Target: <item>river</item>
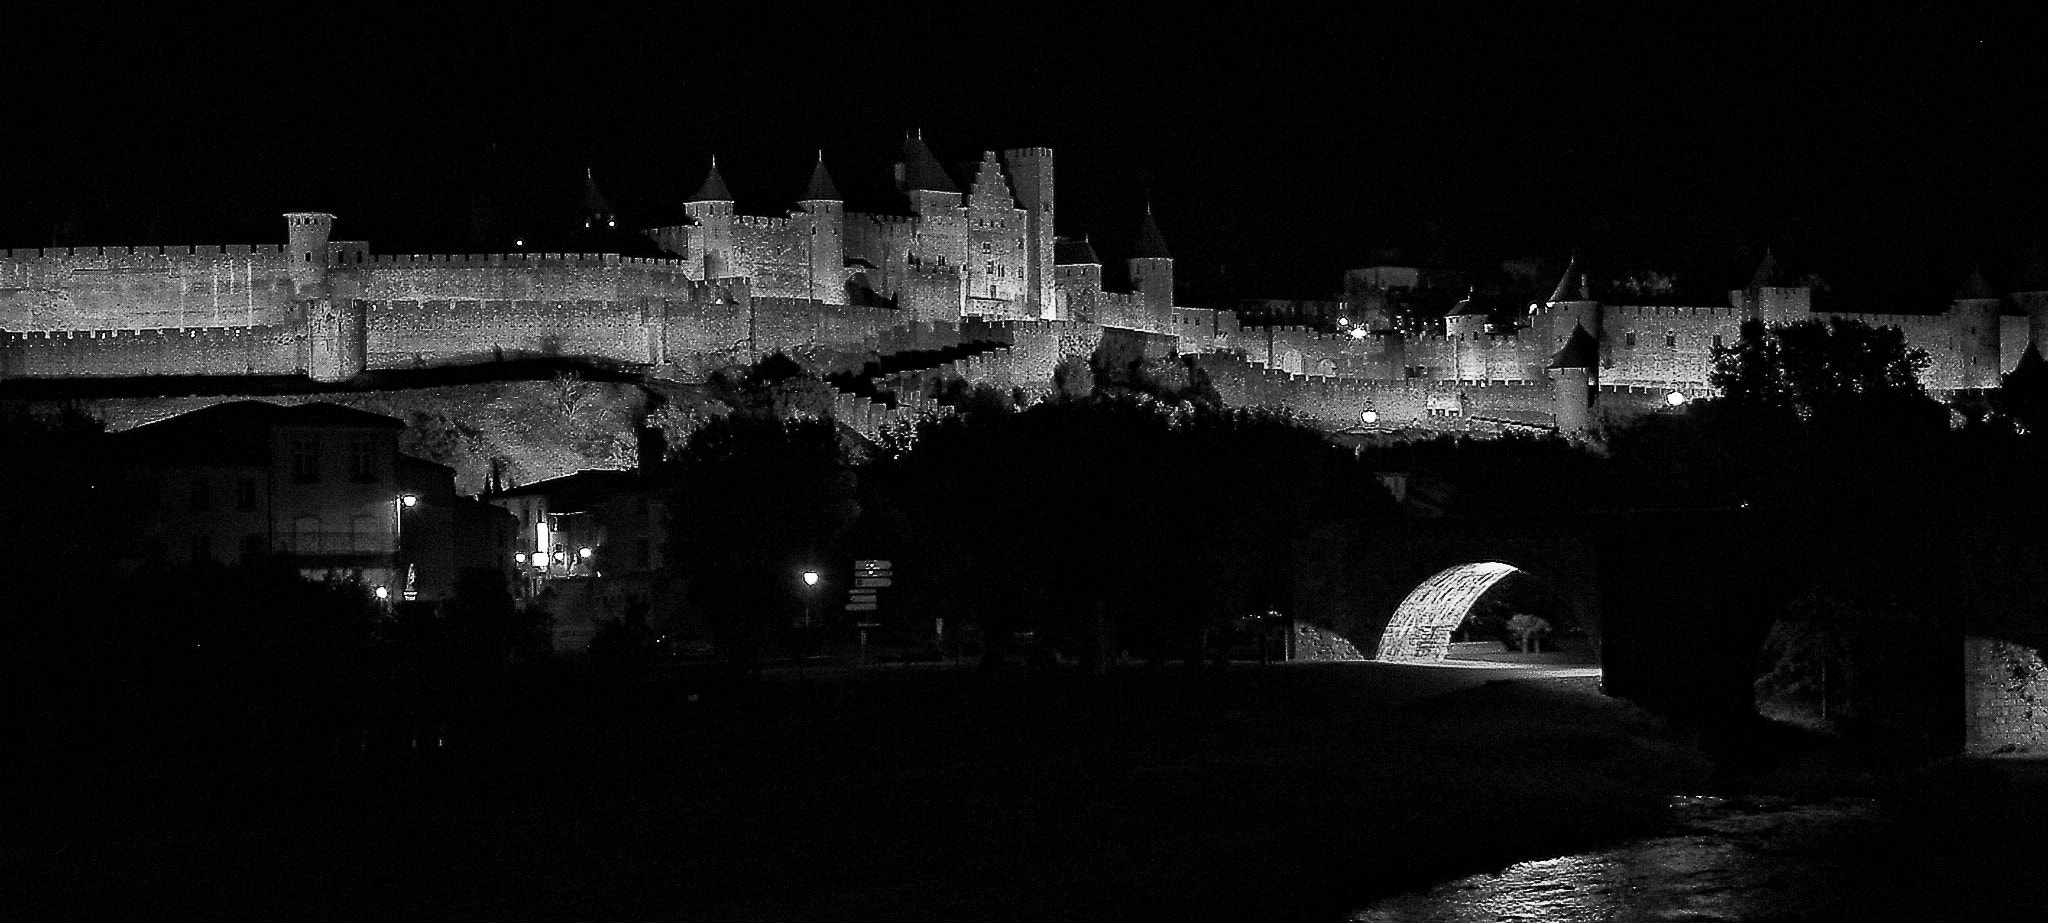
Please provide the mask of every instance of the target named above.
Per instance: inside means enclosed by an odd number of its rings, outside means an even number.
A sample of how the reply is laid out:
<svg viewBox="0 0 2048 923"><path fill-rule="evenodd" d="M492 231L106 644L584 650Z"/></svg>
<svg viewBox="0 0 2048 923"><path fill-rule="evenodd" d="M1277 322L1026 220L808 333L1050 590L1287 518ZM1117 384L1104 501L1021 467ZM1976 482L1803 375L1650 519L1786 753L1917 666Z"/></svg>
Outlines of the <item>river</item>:
<svg viewBox="0 0 2048 923"><path fill-rule="evenodd" d="M1350 916L1359 923L1628 923L1635 921L1708 921L2040 919L2048 912L2048 886L2038 874L2014 879L1990 872L1976 873L1968 861L1944 862L1941 856L1966 854L1939 840L1955 833L1929 836L1904 824L1872 800L1843 798L1816 802L1784 799L1684 796L1673 799L1674 826L1667 834L1604 850L1522 862L1492 874L1475 875L1371 904Z"/></svg>

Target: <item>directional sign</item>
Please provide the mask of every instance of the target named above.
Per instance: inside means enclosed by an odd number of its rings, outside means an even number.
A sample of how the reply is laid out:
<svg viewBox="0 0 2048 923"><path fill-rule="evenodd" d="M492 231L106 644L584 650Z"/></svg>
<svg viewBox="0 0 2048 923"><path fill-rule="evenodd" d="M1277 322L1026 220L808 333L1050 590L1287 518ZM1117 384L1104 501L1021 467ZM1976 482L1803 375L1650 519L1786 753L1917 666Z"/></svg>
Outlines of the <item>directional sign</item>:
<svg viewBox="0 0 2048 923"><path fill-rule="evenodd" d="M855 579L855 586L863 588L875 588L891 586L893 582L890 578L882 577L872 578L866 577Z"/></svg>
<svg viewBox="0 0 2048 923"><path fill-rule="evenodd" d="M878 595L878 590L874 589L857 589L849 591L850 601L872 601Z"/></svg>
<svg viewBox="0 0 2048 923"><path fill-rule="evenodd" d="M856 570L886 570L892 568L892 562L887 560L870 559L866 560L857 560L855 564Z"/></svg>
<svg viewBox="0 0 2048 923"><path fill-rule="evenodd" d="M876 611L878 608L877 604L870 602L856 602L845 605L846 611Z"/></svg>

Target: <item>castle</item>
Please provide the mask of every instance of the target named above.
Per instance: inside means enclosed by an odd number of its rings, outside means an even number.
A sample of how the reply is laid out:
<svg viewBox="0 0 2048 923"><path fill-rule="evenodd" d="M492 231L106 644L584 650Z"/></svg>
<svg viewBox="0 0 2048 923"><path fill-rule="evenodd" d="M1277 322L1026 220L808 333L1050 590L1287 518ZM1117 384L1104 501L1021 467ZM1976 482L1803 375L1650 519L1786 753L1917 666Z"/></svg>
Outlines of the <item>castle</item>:
<svg viewBox="0 0 2048 923"><path fill-rule="evenodd" d="M946 375L1034 391L1048 386L1059 363L1111 347L1142 357L1194 356L1228 403L1292 408L1328 428L1585 431L1600 421L1654 411L1706 392L1714 347L1733 341L1746 318L1778 322L1833 315L1900 329L1934 360L1923 381L1937 395L1995 387L2028 346L2048 342L2048 285L2011 296L2025 316L2003 316L2004 300L1973 276L1943 315L1814 314L1810 289L1780 282L1771 259L1721 306L1604 305L1576 266L1511 324L1461 306L1438 333L1245 325L1234 312L1175 305L1173 256L1148 208L1128 264L1131 292L1110 291L1090 242L1056 235L1054 152L1035 147L983 153L964 192L919 136L910 135L895 170L906 214L848 212L820 155L796 209L781 217L740 215L715 163L684 207L686 223L639 230L660 256L562 252L432 255L374 254L366 242L333 239L333 214L289 212L283 245L64 248L0 251L0 379L292 374L335 384L371 372L551 356L592 360L688 381L780 351L824 372L856 369L875 356L976 342L1003 344L903 381ZM866 430L906 411L844 394L841 418ZM593 186L585 201L585 228L618 223Z"/></svg>

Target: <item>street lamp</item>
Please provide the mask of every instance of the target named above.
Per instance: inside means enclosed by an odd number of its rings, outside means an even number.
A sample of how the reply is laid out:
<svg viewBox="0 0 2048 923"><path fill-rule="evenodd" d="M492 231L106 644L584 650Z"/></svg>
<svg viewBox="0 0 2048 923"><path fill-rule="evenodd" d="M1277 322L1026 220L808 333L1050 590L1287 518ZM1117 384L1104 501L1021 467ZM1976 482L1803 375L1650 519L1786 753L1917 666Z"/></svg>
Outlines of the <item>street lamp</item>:
<svg viewBox="0 0 2048 923"><path fill-rule="evenodd" d="M412 583L407 572L401 570L400 566L404 557L403 540L403 511L417 506L420 500L419 495L408 492L397 495L394 499L394 544L392 564L394 578L403 581L408 590L407 600L416 599L416 592L412 591ZM388 598L389 590L383 586L378 586L377 591L379 600Z"/></svg>
<svg viewBox="0 0 2048 923"><path fill-rule="evenodd" d="M814 570L806 570L801 573L801 578L806 590L804 594L804 627L808 630L812 623L813 594L808 591L817 586L820 580L820 573Z"/></svg>

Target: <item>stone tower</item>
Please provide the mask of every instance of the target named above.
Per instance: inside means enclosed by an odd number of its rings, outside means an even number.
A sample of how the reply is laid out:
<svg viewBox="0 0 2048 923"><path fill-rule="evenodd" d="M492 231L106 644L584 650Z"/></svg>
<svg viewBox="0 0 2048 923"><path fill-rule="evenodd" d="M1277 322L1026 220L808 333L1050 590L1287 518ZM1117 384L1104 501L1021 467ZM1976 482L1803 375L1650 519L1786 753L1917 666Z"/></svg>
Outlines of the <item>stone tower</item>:
<svg viewBox="0 0 2048 923"><path fill-rule="evenodd" d="M295 298L310 298L325 294L330 239L335 216L324 212L295 212L284 214L287 221L287 237L286 256L289 263L288 273L293 285Z"/></svg>
<svg viewBox="0 0 2048 923"><path fill-rule="evenodd" d="M1550 317L1550 349L1562 350L1570 340L1575 330L1582 330L1597 343L1601 336L1602 328L1601 305L1590 293L1587 275L1581 268L1579 256L1575 251L1570 260L1566 270L1543 307Z"/></svg>
<svg viewBox="0 0 2048 923"><path fill-rule="evenodd" d="M810 299L833 304L846 304L844 203L823 162L821 150L810 180L799 205L808 220L807 231Z"/></svg>
<svg viewBox="0 0 2048 923"><path fill-rule="evenodd" d="M734 275L733 248L734 201L719 172L714 157L706 177L700 187L685 203L685 211L695 228L692 257L701 254L703 279L727 278Z"/></svg>
<svg viewBox="0 0 2048 923"><path fill-rule="evenodd" d="M1566 342L1545 369L1553 384L1554 412L1559 432L1567 434L1584 433L1591 424L1593 395L1597 386L1599 361L1597 340L1583 327L1575 325L1567 336Z"/></svg>
<svg viewBox="0 0 2048 923"><path fill-rule="evenodd" d="M1812 291L1806 285L1788 284L1772 250L1767 248L1747 288L1731 294L1731 305L1744 311L1747 318L1759 319L1770 325L1790 324L1808 319L1812 311Z"/></svg>
<svg viewBox="0 0 2048 923"><path fill-rule="evenodd" d="M1966 389L1989 389L1999 387L2001 367L1999 317L2002 300L1987 284L1980 269L1974 269L1952 303L1950 317L1958 347L1958 387Z"/></svg>
<svg viewBox="0 0 2048 923"><path fill-rule="evenodd" d="M1016 196L1026 212L1024 243L1025 250L1024 311L1025 315L1054 319L1068 319L1060 315L1055 296L1055 282L1054 157L1050 148L1021 148L1002 152Z"/></svg>
<svg viewBox="0 0 2048 923"><path fill-rule="evenodd" d="M1174 277L1173 258L1158 227L1151 207L1148 203L1131 258L1127 261L1133 289L1154 319L1163 323L1170 319L1174 301Z"/></svg>
<svg viewBox="0 0 2048 923"><path fill-rule="evenodd" d="M1474 291L1469 290L1466 296L1445 314L1446 335L1452 342L1456 368L1455 377L1462 381L1476 381L1487 379L1486 327L1488 318L1487 310L1477 304Z"/></svg>
<svg viewBox="0 0 2048 923"><path fill-rule="evenodd" d="M905 137L902 159L896 164L896 176L899 188L909 197L911 212L925 219L952 216L961 205L961 191L950 175L946 173L918 132Z"/></svg>

